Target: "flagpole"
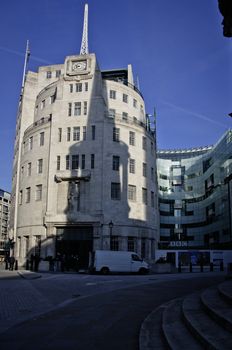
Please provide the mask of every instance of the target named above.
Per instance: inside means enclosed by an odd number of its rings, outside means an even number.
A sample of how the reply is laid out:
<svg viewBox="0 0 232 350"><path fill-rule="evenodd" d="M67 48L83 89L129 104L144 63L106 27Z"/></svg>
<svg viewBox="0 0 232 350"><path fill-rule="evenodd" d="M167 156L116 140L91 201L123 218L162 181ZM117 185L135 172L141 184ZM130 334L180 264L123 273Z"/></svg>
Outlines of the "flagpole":
<svg viewBox="0 0 232 350"><path fill-rule="evenodd" d="M23 93L23 91L25 83L26 71L28 60L30 55L29 44L29 40L27 40L26 49L25 55L24 66L23 72L22 87L21 93Z"/></svg>

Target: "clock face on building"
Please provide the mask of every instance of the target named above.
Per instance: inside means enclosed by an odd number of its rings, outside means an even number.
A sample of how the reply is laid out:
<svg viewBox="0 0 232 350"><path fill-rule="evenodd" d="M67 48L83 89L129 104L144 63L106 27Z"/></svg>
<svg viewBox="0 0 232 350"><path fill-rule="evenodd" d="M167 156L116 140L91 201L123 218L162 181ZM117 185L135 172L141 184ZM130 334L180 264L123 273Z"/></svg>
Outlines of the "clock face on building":
<svg viewBox="0 0 232 350"><path fill-rule="evenodd" d="M73 62L72 65L72 71L82 71L86 69L87 67L87 62L85 61L76 61L78 62Z"/></svg>

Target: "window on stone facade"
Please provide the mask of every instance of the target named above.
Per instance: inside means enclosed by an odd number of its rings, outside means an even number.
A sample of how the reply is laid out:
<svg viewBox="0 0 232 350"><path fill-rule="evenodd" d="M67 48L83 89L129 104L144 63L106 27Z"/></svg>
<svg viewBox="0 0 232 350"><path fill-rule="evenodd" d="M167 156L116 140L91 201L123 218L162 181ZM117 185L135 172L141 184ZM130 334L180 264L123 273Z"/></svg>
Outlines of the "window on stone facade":
<svg viewBox="0 0 232 350"><path fill-rule="evenodd" d="M23 176L24 172L24 166L22 166L21 169L21 173Z"/></svg>
<svg viewBox="0 0 232 350"><path fill-rule="evenodd" d="M82 83L76 83L76 92L82 92Z"/></svg>
<svg viewBox="0 0 232 350"><path fill-rule="evenodd" d="M124 112L122 114L122 119L124 120L128 120L128 113Z"/></svg>
<svg viewBox="0 0 232 350"><path fill-rule="evenodd" d="M82 158L81 167L83 169L85 169L85 156L86 155L82 154Z"/></svg>
<svg viewBox="0 0 232 350"><path fill-rule="evenodd" d="M32 150L33 148L33 137L32 135L29 139L29 150Z"/></svg>
<svg viewBox="0 0 232 350"><path fill-rule="evenodd" d="M123 102L128 103L128 95L127 94L123 94Z"/></svg>
<svg viewBox="0 0 232 350"><path fill-rule="evenodd" d="M88 82L85 82L85 90L87 93L88 89Z"/></svg>
<svg viewBox="0 0 232 350"><path fill-rule="evenodd" d="M118 251L119 249L119 237L117 236L111 236L110 247L111 250L114 251Z"/></svg>
<svg viewBox="0 0 232 350"><path fill-rule="evenodd" d="M148 202L147 193L147 189L146 188L142 188L142 200L143 204L146 204L146 206Z"/></svg>
<svg viewBox="0 0 232 350"><path fill-rule="evenodd" d="M111 185L111 199L116 200L120 200L121 196L120 187L120 183L118 183L112 182Z"/></svg>
<svg viewBox="0 0 232 350"><path fill-rule="evenodd" d="M56 94L54 92L54 94L50 96L50 104L53 104L55 102L56 98Z"/></svg>
<svg viewBox="0 0 232 350"><path fill-rule="evenodd" d="M27 188L26 189L26 199L25 197L26 203L29 203L31 198L31 188L29 187Z"/></svg>
<svg viewBox="0 0 232 350"><path fill-rule="evenodd" d="M57 170L60 170L60 157L58 154L57 159Z"/></svg>
<svg viewBox="0 0 232 350"><path fill-rule="evenodd" d="M130 251L134 252L135 250L135 237L132 237L128 236L127 246L127 250Z"/></svg>
<svg viewBox="0 0 232 350"><path fill-rule="evenodd" d="M146 177L147 177L147 164L145 163L143 163L143 176Z"/></svg>
<svg viewBox="0 0 232 350"><path fill-rule="evenodd" d="M44 139L45 133L43 132L40 133L39 141L39 145L42 146L44 145Z"/></svg>
<svg viewBox="0 0 232 350"><path fill-rule="evenodd" d="M130 157L129 162L129 172L135 174L135 159L131 159Z"/></svg>
<svg viewBox="0 0 232 350"><path fill-rule="evenodd" d="M66 155L66 170L69 170L70 168L70 156L68 155Z"/></svg>
<svg viewBox="0 0 232 350"><path fill-rule="evenodd" d="M68 127L67 130L67 141L70 141L71 139L71 127Z"/></svg>
<svg viewBox="0 0 232 350"><path fill-rule="evenodd" d="M84 109L83 114L86 115L87 115L87 101L84 101Z"/></svg>
<svg viewBox="0 0 232 350"><path fill-rule="evenodd" d="M45 107L45 101L44 99L41 103L41 109L44 109Z"/></svg>
<svg viewBox="0 0 232 350"><path fill-rule="evenodd" d="M69 84L69 89L70 93L73 93L73 84Z"/></svg>
<svg viewBox="0 0 232 350"><path fill-rule="evenodd" d="M58 128L58 142L61 142L62 140L62 128Z"/></svg>
<svg viewBox="0 0 232 350"><path fill-rule="evenodd" d="M142 147L145 151L147 148L147 141L146 137L143 136L142 141Z"/></svg>
<svg viewBox="0 0 232 350"><path fill-rule="evenodd" d="M81 114L81 102L75 102L74 105L74 115L76 116L80 116Z"/></svg>
<svg viewBox="0 0 232 350"><path fill-rule="evenodd" d="M136 201L136 186L132 185L128 185L128 200L135 201Z"/></svg>
<svg viewBox="0 0 232 350"><path fill-rule="evenodd" d="M79 155L72 155L72 169L78 169L79 167Z"/></svg>
<svg viewBox="0 0 232 350"><path fill-rule="evenodd" d="M133 107L136 108L137 108L137 100L135 99L133 99Z"/></svg>
<svg viewBox="0 0 232 350"><path fill-rule="evenodd" d="M94 169L95 165L95 155L93 154L91 154L91 169Z"/></svg>
<svg viewBox="0 0 232 350"><path fill-rule="evenodd" d="M86 140L86 126L83 126L83 141Z"/></svg>
<svg viewBox="0 0 232 350"><path fill-rule="evenodd" d="M155 192L151 191L151 207L153 207L154 209L155 205L155 198L154 193Z"/></svg>
<svg viewBox="0 0 232 350"><path fill-rule="evenodd" d="M79 141L80 139L80 127L74 127L73 130L73 141Z"/></svg>
<svg viewBox="0 0 232 350"><path fill-rule="evenodd" d="M120 161L120 157L118 156L113 156L112 167L113 170L118 171L119 171Z"/></svg>
<svg viewBox="0 0 232 350"><path fill-rule="evenodd" d="M71 116L72 114L72 103L68 103L68 116Z"/></svg>
<svg viewBox="0 0 232 350"><path fill-rule="evenodd" d="M38 185L36 185L36 196L35 197L36 201L41 201L42 199L42 184Z"/></svg>
<svg viewBox="0 0 232 350"><path fill-rule="evenodd" d="M110 90L110 98L112 99L116 99L116 91L114 90Z"/></svg>
<svg viewBox="0 0 232 350"><path fill-rule="evenodd" d="M43 172L43 159L38 159L37 164L37 173L40 174Z"/></svg>
<svg viewBox="0 0 232 350"><path fill-rule="evenodd" d="M19 192L19 205L22 205L23 199L23 192L21 189Z"/></svg>
<svg viewBox="0 0 232 350"><path fill-rule="evenodd" d="M120 140L120 129L115 127L113 129L113 141L115 142L119 142Z"/></svg>
<svg viewBox="0 0 232 350"><path fill-rule="evenodd" d="M151 167L151 179L154 183L154 169L155 168Z"/></svg>
<svg viewBox="0 0 232 350"><path fill-rule="evenodd" d="M53 78L52 77L52 72L51 71L47 71L46 74L47 79Z"/></svg>
<svg viewBox="0 0 232 350"><path fill-rule="evenodd" d="M95 140L96 134L96 129L95 125L93 125L91 126L92 136L92 140Z"/></svg>
<svg viewBox="0 0 232 350"><path fill-rule="evenodd" d="M31 173L32 165L30 161L27 165L27 176L31 176Z"/></svg>
<svg viewBox="0 0 232 350"><path fill-rule="evenodd" d="M130 131L129 134L129 145L135 146L135 132Z"/></svg>
<svg viewBox="0 0 232 350"><path fill-rule="evenodd" d="M109 117L114 118L115 118L115 113L116 113L115 109L109 109Z"/></svg>
<svg viewBox="0 0 232 350"><path fill-rule="evenodd" d="M61 70L56 70L56 78L59 78L61 74Z"/></svg>

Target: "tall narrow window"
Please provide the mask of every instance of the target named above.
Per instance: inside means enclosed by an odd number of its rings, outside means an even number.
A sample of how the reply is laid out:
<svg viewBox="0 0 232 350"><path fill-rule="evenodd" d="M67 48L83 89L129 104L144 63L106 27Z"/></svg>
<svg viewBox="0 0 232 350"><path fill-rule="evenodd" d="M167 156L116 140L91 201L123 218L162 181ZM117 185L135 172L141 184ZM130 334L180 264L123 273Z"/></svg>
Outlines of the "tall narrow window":
<svg viewBox="0 0 232 350"><path fill-rule="evenodd" d="M73 84L69 84L69 90L71 94L73 91Z"/></svg>
<svg viewBox="0 0 232 350"><path fill-rule="evenodd" d="M92 125L91 129L92 127L92 140L95 140L96 134L96 129L95 125Z"/></svg>
<svg viewBox="0 0 232 350"><path fill-rule="evenodd" d="M50 79L52 76L52 72L51 71L47 71L46 74L47 79Z"/></svg>
<svg viewBox="0 0 232 350"><path fill-rule="evenodd" d="M32 135L29 139L29 150L32 150L33 148L33 137Z"/></svg>
<svg viewBox="0 0 232 350"><path fill-rule="evenodd" d="M41 201L42 199L42 184L38 185L36 185L36 193L35 197L36 201Z"/></svg>
<svg viewBox="0 0 232 350"><path fill-rule="evenodd" d="M80 139L80 127L74 127L73 130L73 141L79 141Z"/></svg>
<svg viewBox="0 0 232 350"><path fill-rule="evenodd" d="M41 132L40 135L39 141L39 145L42 146L44 145L44 137L45 133L43 132Z"/></svg>
<svg viewBox="0 0 232 350"><path fill-rule="evenodd" d="M128 120L128 113L124 112L122 114L122 119L124 120Z"/></svg>
<svg viewBox="0 0 232 350"><path fill-rule="evenodd" d="M62 140L62 128L58 128L58 142L61 142Z"/></svg>
<svg viewBox="0 0 232 350"><path fill-rule="evenodd" d="M151 207L153 207L154 209L155 204L155 200L154 193L155 192L151 191Z"/></svg>
<svg viewBox="0 0 232 350"><path fill-rule="evenodd" d="M71 139L71 127L67 127L67 141L70 141Z"/></svg>
<svg viewBox="0 0 232 350"><path fill-rule="evenodd" d="M54 92L54 94L50 96L50 104L53 104L55 102L56 98L56 94Z"/></svg>
<svg viewBox="0 0 232 350"><path fill-rule="evenodd" d="M58 154L57 159L57 170L60 170L60 157Z"/></svg>
<svg viewBox="0 0 232 350"><path fill-rule="evenodd" d="M86 140L86 126L83 126L83 140Z"/></svg>
<svg viewBox="0 0 232 350"><path fill-rule="evenodd" d="M133 99L133 107L136 108L137 108L137 100L135 99Z"/></svg>
<svg viewBox="0 0 232 350"><path fill-rule="evenodd" d="M128 236L127 250L133 252L135 251L135 239L134 237L130 237Z"/></svg>
<svg viewBox="0 0 232 350"><path fill-rule="evenodd" d="M84 101L84 107L83 114L86 115L87 115L87 101Z"/></svg>
<svg viewBox="0 0 232 350"><path fill-rule="evenodd" d="M114 118L115 118L116 111L114 110L116 109L109 109L109 117Z"/></svg>
<svg viewBox="0 0 232 350"><path fill-rule="evenodd" d="M147 147L147 141L146 137L143 136L142 141L142 147L145 151Z"/></svg>
<svg viewBox="0 0 232 350"><path fill-rule="evenodd" d="M38 159L37 164L37 173L40 174L43 172L43 159Z"/></svg>
<svg viewBox="0 0 232 350"><path fill-rule="evenodd" d="M113 141L115 142L119 142L120 140L120 129L115 127L113 129Z"/></svg>
<svg viewBox="0 0 232 350"><path fill-rule="evenodd" d="M72 114L72 103L68 103L68 116L71 116Z"/></svg>
<svg viewBox="0 0 232 350"><path fill-rule="evenodd" d="M68 155L66 155L66 170L69 170L70 168L70 156Z"/></svg>
<svg viewBox="0 0 232 350"><path fill-rule="evenodd" d="M85 82L85 90L87 93L88 89L88 82Z"/></svg>
<svg viewBox="0 0 232 350"><path fill-rule="evenodd" d="M120 200L121 196L120 189L120 183L113 183L112 181L111 186L111 199L116 200Z"/></svg>
<svg viewBox="0 0 232 350"><path fill-rule="evenodd" d="M112 169L116 171L119 171L120 161L120 157L118 156L113 156L112 163Z"/></svg>
<svg viewBox="0 0 232 350"><path fill-rule="evenodd" d="M27 166L27 175L30 176L31 176L31 162L29 162Z"/></svg>
<svg viewBox="0 0 232 350"><path fill-rule="evenodd" d="M19 205L22 205L23 197L23 192L21 189L19 192Z"/></svg>
<svg viewBox="0 0 232 350"><path fill-rule="evenodd" d="M41 109L44 109L45 107L45 100L42 100L41 105Z"/></svg>
<svg viewBox="0 0 232 350"><path fill-rule="evenodd" d="M128 103L128 95L123 93L123 102Z"/></svg>
<svg viewBox="0 0 232 350"><path fill-rule="evenodd" d="M110 90L110 98L112 99L116 99L116 91L114 90Z"/></svg>
<svg viewBox="0 0 232 350"><path fill-rule="evenodd" d="M25 197L26 203L29 203L31 198L31 188L29 187L27 188L26 189L26 199Z"/></svg>
<svg viewBox="0 0 232 350"><path fill-rule="evenodd" d="M56 70L56 78L59 78L61 74L61 70Z"/></svg>
<svg viewBox="0 0 232 350"><path fill-rule="evenodd" d="M91 154L91 169L94 169L95 165L95 155L93 154Z"/></svg>
<svg viewBox="0 0 232 350"><path fill-rule="evenodd" d="M81 102L75 102L74 105L74 115L76 116L80 116L81 114Z"/></svg>
<svg viewBox="0 0 232 350"><path fill-rule="evenodd" d="M82 92L82 83L76 83L76 92Z"/></svg>
<svg viewBox="0 0 232 350"><path fill-rule="evenodd" d="M81 168L84 169L85 169L85 156L83 153L82 155Z"/></svg>
<svg viewBox="0 0 232 350"><path fill-rule="evenodd" d="M146 177L147 175L147 164L145 163L143 163L143 176Z"/></svg>
<svg viewBox="0 0 232 350"><path fill-rule="evenodd" d="M128 200L135 201L136 201L136 186L132 185L128 185Z"/></svg>
<svg viewBox="0 0 232 350"><path fill-rule="evenodd" d="M135 159L131 159L130 157L129 162L129 172L135 174Z"/></svg>
<svg viewBox="0 0 232 350"><path fill-rule="evenodd" d="M72 169L78 169L79 167L79 155L72 155Z"/></svg>
<svg viewBox="0 0 232 350"><path fill-rule="evenodd" d="M147 206L147 189L146 188L142 188L142 200L143 204L146 204Z"/></svg>
<svg viewBox="0 0 232 350"><path fill-rule="evenodd" d="M135 132L130 131L129 134L129 144L135 146Z"/></svg>

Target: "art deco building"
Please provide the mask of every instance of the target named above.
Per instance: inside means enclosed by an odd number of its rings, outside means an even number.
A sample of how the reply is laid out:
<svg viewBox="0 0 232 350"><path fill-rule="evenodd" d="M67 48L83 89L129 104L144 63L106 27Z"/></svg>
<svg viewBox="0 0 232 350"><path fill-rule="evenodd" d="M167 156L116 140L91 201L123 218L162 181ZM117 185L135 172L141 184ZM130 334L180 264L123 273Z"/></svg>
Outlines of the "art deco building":
<svg viewBox="0 0 232 350"><path fill-rule="evenodd" d="M157 165L159 189L160 225L160 242L159 247L162 249L169 249L188 248L192 249L201 248L227 249L232 248L231 214L232 187L231 189L232 171L232 131L228 130L218 142L213 146L193 149L173 150L159 150L157 156Z"/></svg>
<svg viewBox="0 0 232 350"><path fill-rule="evenodd" d="M98 65L95 54L88 54L87 35L87 13L85 13L84 30L80 55L67 56L62 64L40 67L37 72L27 72L18 111L13 174L11 227L11 234L15 240L15 254L21 266L31 254L38 254L42 257L51 256L55 257L58 253L68 255L78 254L82 268L88 265L89 252L96 249L133 250L149 259L155 248L158 238L159 223L158 219L155 146L154 132L150 130L145 111L144 99L134 84L131 64L127 68L101 71Z"/></svg>
<svg viewBox="0 0 232 350"><path fill-rule="evenodd" d="M6 252L6 243L8 240L8 228L9 222L10 204L11 196L9 192L0 189L0 261L4 256Z"/></svg>

